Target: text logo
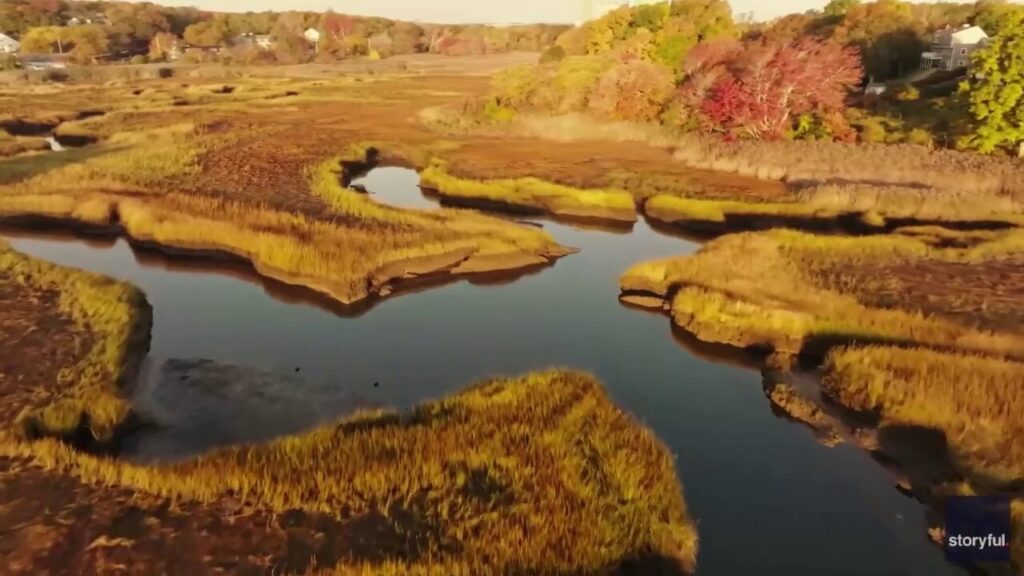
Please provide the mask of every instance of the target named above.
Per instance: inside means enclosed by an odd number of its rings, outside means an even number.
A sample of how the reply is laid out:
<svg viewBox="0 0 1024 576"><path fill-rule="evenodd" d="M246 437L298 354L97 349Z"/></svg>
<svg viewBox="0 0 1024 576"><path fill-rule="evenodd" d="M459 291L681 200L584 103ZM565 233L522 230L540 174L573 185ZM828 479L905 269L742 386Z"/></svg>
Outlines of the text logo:
<svg viewBox="0 0 1024 576"><path fill-rule="evenodd" d="M1010 562L1010 499L1005 496L986 496L984 497L948 497L946 501L946 519L945 544L946 556L949 561L961 564L972 564L982 562Z"/></svg>

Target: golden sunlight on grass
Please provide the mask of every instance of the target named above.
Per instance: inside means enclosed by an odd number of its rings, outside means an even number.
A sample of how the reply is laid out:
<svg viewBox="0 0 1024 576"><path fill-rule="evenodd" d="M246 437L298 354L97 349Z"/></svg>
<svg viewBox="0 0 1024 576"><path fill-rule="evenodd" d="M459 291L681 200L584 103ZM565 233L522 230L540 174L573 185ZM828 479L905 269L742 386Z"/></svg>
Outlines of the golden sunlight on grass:
<svg viewBox="0 0 1024 576"><path fill-rule="evenodd" d="M946 268L969 264L977 271L1024 255L1024 232L1008 231L966 248L938 248L904 235L857 237L818 236L786 230L730 235L710 243L695 255L638 264L624 274L621 285L625 296L652 295L669 301L673 322L705 341L771 349L789 353L820 352L834 344L854 341L914 343L945 349L970 351L1017 358L1024 357L1024 334L997 326L979 327L952 317L954 310L942 308L947 286L940 281L920 288L934 291L937 305L931 308L932 299L918 299L899 289L881 298L874 279L883 265L886 278L914 277L923 263L933 267L926 272L937 274ZM983 306L987 293L975 303L967 286L959 298L969 304Z"/></svg>
<svg viewBox="0 0 1024 576"><path fill-rule="evenodd" d="M883 424L908 425L941 430L946 436L953 460L964 475L984 485L1006 485L1024 478L1024 423L1019 416L1024 408L1024 396L1020 393L1024 380L1024 363L970 355L943 353L930 350L884 347L844 348L830 352L826 363L825 392L842 404L857 411L881 414Z"/></svg>
<svg viewBox="0 0 1024 576"><path fill-rule="evenodd" d="M633 196L628 191L617 189L580 189L544 181L536 178L501 179L495 180L476 180L461 178L450 173L446 162L435 160L421 173L422 185L436 191L441 197L456 204L477 205L488 207L502 207L513 210L574 218L587 218L629 222L635 221L637 217Z"/></svg>
<svg viewBox="0 0 1024 576"><path fill-rule="evenodd" d="M499 574L518 568L528 573L593 573L613 567L626 560L659 558L691 572L695 564L697 536L685 509L671 456L655 437L611 404L594 378L578 373L554 371L483 383L443 401L427 403L410 413L365 412L306 434L258 446L231 448L176 465L145 467L84 455L52 439L27 444L6 438L1 449L8 454L30 456L49 467L66 470L88 481L132 488L164 497L212 502L231 496L251 507L281 511L299 509L339 515L342 522L377 522L377 538L404 538L407 556L419 558L400 567L456 572L485 567Z"/></svg>
<svg viewBox="0 0 1024 576"><path fill-rule="evenodd" d="M95 275L32 260L4 245L0 247L0 293L24 304L0 311L4 323L0 336L15 349L21 340L3 330L30 322L45 334L41 351L34 347L20 352L77 361L60 372L59 382L27 383L0 378L0 388L14 404L0 431L0 458L31 461L55 474L69 474L96 489L132 490L140 500L202 504L273 515L298 510L327 516L356 542L382 552L370 559L342 557L337 565L316 566L328 572L377 574L507 572L558 574L604 572L623 565L668 567L674 573L691 573L696 565L697 533L685 505L672 456L653 434L613 405L592 375L556 370L483 382L449 398L424 404L408 412L382 410L364 411L309 432L259 445L225 448L188 461L161 465L139 465L73 448L84 432L114 446L131 430L123 424L139 418L122 397L147 349L150 309L139 290ZM44 303L51 295L60 303L57 311ZM22 309L33 310L31 318L18 314Z"/></svg>
<svg viewBox="0 0 1024 576"><path fill-rule="evenodd" d="M9 407L13 411L22 410L18 418L24 426L33 426L41 434L63 436L73 434L84 424L100 439L108 439L127 415L129 407L117 392L117 386L124 384L139 360L136 348L148 348L150 313L144 294L131 286L89 273L67 269L26 257L0 241L0 273L6 282L31 286L37 290L58 292L60 312L72 321L76 337L75 344L81 355L81 360L62 369L58 377L58 392L43 403L31 406Z"/></svg>

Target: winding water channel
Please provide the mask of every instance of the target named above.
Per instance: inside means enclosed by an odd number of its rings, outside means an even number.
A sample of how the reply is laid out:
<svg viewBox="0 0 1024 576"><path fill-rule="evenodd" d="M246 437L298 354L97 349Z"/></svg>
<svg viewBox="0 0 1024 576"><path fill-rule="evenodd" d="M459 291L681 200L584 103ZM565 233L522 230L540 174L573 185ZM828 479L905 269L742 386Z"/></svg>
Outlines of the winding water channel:
<svg viewBox="0 0 1024 576"><path fill-rule="evenodd" d="M628 308L617 302L619 275L637 261L696 251L699 245L653 231L644 221L625 234L548 222L543 224L560 243L582 250L549 268L504 284L460 283L393 297L358 316L340 315L302 292L266 283L244 269L164 258L132 250L125 241L86 240L72 236L1 233L17 249L33 256L127 280L145 291L155 311L149 375L134 400L141 409L163 416L167 426L142 433L129 447L129 457L144 460L183 457L222 443L257 440L299 431L366 405L408 406L452 393L482 378L557 366L596 373L617 403L655 431L675 455L691 513L698 520L701 543L698 574L704 576L943 575L964 574L943 561L941 550L927 541L923 506L897 492L892 476L857 447L822 447L807 429L773 415L756 372L673 334L667 317ZM204 390L156 373L158 365L175 358L204 358L272 373L274 377L249 375L245 383ZM383 202L419 209L438 208L420 193L414 171L379 167L358 182Z"/></svg>

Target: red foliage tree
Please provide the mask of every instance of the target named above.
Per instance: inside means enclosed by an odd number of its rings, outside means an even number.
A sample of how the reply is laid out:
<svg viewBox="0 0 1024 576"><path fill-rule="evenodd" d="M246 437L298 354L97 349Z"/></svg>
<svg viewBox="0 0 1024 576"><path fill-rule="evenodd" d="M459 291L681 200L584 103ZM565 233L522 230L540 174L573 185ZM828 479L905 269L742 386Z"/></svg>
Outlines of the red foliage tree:
<svg viewBox="0 0 1024 576"><path fill-rule="evenodd" d="M798 115L812 113L821 116L842 110L849 91L863 79L863 69L858 51L832 42L815 39L803 39L795 42L760 40L750 44L724 64L727 73L718 79L701 107L708 121L721 129L738 130L753 138L770 139L782 136Z"/></svg>
<svg viewBox="0 0 1024 576"><path fill-rule="evenodd" d="M330 12L323 15L322 26L326 34L331 38L345 38L355 30L356 25L356 21L352 16Z"/></svg>

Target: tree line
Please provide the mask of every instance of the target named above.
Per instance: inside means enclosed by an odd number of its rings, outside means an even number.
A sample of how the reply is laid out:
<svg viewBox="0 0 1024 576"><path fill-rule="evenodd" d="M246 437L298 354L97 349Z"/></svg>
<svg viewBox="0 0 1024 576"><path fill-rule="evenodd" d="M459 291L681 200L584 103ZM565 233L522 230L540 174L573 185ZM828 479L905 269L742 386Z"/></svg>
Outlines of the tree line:
<svg viewBox="0 0 1024 576"><path fill-rule="evenodd" d="M331 12L323 13L294 11L274 12L219 13L187 8L168 7L146 2L87 2L56 0L0 0L0 31L20 39L24 53L62 53L83 64L105 59L163 60L169 57L174 47L218 48L217 58L246 61L260 60L290 62L337 59L352 56L387 56L425 52L455 55L468 55L514 51L542 51L569 27L545 24L507 27L467 25L420 24L373 17L361 17ZM269 35L273 46L269 49L236 40L253 35ZM322 34L319 42L311 43L301 35L311 27ZM211 50L199 50L197 55L210 54Z"/></svg>
<svg viewBox="0 0 1024 576"><path fill-rule="evenodd" d="M469 104L468 111L487 121L506 121L521 112L585 113L607 119L660 124L674 129L718 134L729 139L815 139L948 145L985 151L1014 150L1024 138L1024 45L1023 7L999 0L984 0L971 4L916 4L894 0L832 0L823 10L788 16L768 23L744 24L734 21L727 0L676 0L659 4L622 8L564 33L543 55L539 66L511 69L497 76L489 98ZM953 72L942 93L925 97L912 85L896 86L884 99L866 97L862 88L871 80L892 81L914 72L936 29L970 23L979 24L997 39L975 57L980 76L967 76L965 71Z"/></svg>

